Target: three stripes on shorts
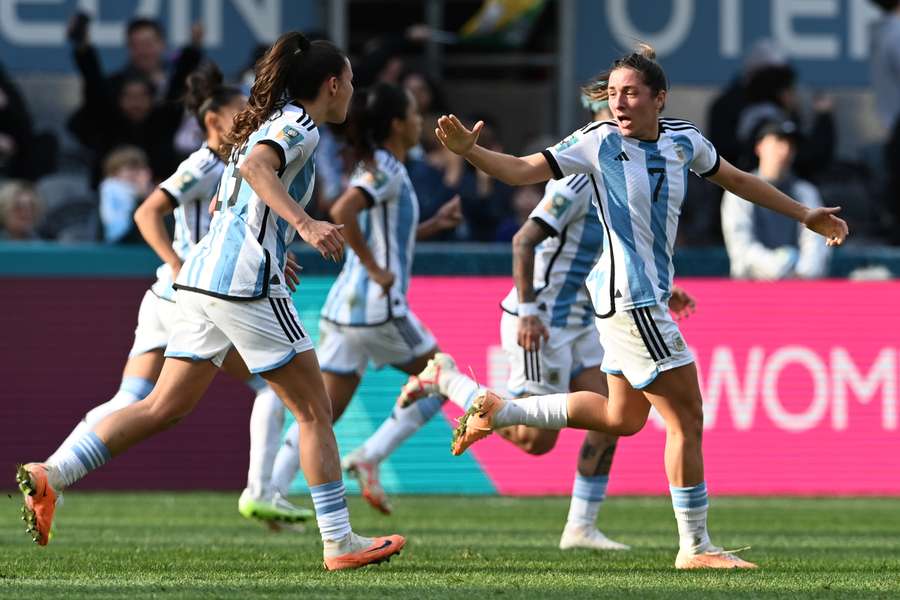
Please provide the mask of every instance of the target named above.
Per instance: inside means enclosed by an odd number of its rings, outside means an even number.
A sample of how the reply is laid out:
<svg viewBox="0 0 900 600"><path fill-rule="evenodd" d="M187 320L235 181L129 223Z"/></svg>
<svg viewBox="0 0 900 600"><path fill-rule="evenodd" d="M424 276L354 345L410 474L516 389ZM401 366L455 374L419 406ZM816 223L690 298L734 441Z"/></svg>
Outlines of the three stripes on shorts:
<svg viewBox="0 0 900 600"><path fill-rule="evenodd" d="M671 357L671 352L668 348L652 316L648 307L641 307L633 310L632 312L635 323L642 339L651 357L655 362L659 362L667 358Z"/></svg>
<svg viewBox="0 0 900 600"><path fill-rule="evenodd" d="M541 370L539 349L530 351L524 348L523 349L523 361L525 377L526 381L539 382L541 381Z"/></svg>
<svg viewBox="0 0 900 600"><path fill-rule="evenodd" d="M290 300L287 298L274 298L270 297L269 301L273 308L274 313L289 342L293 343L301 339L306 338L306 334L294 316L289 304Z"/></svg>

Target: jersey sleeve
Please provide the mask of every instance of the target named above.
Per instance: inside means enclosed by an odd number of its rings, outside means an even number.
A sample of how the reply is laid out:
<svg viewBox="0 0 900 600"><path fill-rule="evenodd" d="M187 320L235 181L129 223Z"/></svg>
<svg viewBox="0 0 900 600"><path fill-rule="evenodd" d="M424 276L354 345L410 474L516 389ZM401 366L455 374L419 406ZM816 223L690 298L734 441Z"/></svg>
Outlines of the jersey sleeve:
<svg viewBox="0 0 900 600"><path fill-rule="evenodd" d="M397 195L399 185L401 180L399 174L394 173L383 165L375 164L360 163L351 178L350 185L361 190L367 199L369 206L377 205L386 202Z"/></svg>
<svg viewBox="0 0 900 600"><path fill-rule="evenodd" d="M212 196L219 182L224 166L219 159L208 153L207 157L193 160L193 156L183 161L171 176L159 184L159 188L165 193L175 208L179 206L194 200L206 201Z"/></svg>
<svg viewBox="0 0 900 600"><path fill-rule="evenodd" d="M318 142L318 133L308 116L304 114L299 121L295 118L296 113L286 114L272 122L266 134L256 142L260 144L264 144L270 147L278 153L280 161L279 175L283 173L289 164L297 160L308 160L312 155ZM304 126L304 119L308 121Z"/></svg>
<svg viewBox="0 0 900 600"><path fill-rule="evenodd" d="M538 221L558 235L571 223L584 216L586 208L586 203L582 201L576 189L585 176L571 176L561 181L548 182L542 199L529 216L529 218Z"/></svg>
<svg viewBox="0 0 900 600"><path fill-rule="evenodd" d="M713 175L718 171L720 164L720 157L715 147L707 138L697 131L689 130L688 134L693 147L693 155L689 166L691 170L701 177L709 177Z"/></svg>
<svg viewBox="0 0 900 600"><path fill-rule="evenodd" d="M589 173L597 168L597 160L600 140L599 135L600 122L585 127L576 131L555 145L545 149L542 153L547 161L554 175L554 179L561 179L569 175Z"/></svg>

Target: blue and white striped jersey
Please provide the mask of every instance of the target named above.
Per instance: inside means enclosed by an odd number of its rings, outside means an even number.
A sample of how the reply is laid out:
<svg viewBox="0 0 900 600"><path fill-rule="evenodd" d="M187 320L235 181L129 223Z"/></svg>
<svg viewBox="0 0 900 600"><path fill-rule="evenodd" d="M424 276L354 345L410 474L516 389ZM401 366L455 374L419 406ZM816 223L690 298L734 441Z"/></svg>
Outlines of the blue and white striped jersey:
<svg viewBox="0 0 900 600"><path fill-rule="evenodd" d="M384 295L382 288L370 280L367 271L351 248L347 247L345 264L330 291L321 313L322 318L343 325L357 326L376 325L406 314L408 309L406 295L409 285L419 214L418 201L405 166L386 150L380 148L375 152L373 164L360 163L350 182L350 186L359 188L369 200L370 207L359 214L358 221L366 242L379 266L392 272L396 278L388 296Z"/></svg>
<svg viewBox="0 0 900 600"><path fill-rule="evenodd" d="M215 194L225 166L223 161L204 144L200 148L187 157L170 177L160 183L159 187L173 204L175 225L173 240L173 250L183 262L189 251L208 231L211 218L208 208L210 202ZM157 268L157 280L151 288L154 294L166 300L174 300L174 294L172 270L166 263Z"/></svg>
<svg viewBox="0 0 900 600"><path fill-rule="evenodd" d="M719 169L719 157L717 151L692 123L679 119L659 118L659 138L655 141L643 141L623 136L614 121L591 123L543 152L557 179L573 174L587 174L591 181L600 219L606 232L603 254L588 278L587 283L598 316L607 317L618 311L666 302L670 296L674 271L672 260L679 217L687 186L689 169L704 177L712 175Z"/></svg>
<svg viewBox="0 0 900 600"><path fill-rule="evenodd" d="M316 125L302 107L287 104L256 130L240 150L236 152L222 174L216 212L207 235L193 248L179 274L175 287L232 299L251 299L263 297L289 297L283 274L286 250L295 234L294 228L272 210L241 177L239 167L255 144L266 144L277 152L281 160L278 176L290 196L302 206L306 206L312 195L315 177L314 154L319 137Z"/></svg>
<svg viewBox="0 0 900 600"><path fill-rule="evenodd" d="M585 280L597 261L603 248L604 233L593 206L593 190L589 177L583 174L569 176L561 180L548 182L541 203L530 213L530 218L537 220L554 232L556 236L544 240L535 248L534 275L533 282L537 304L551 327L582 327L593 324L594 314L593 307L585 286ZM518 291L514 286L501 304L504 311L517 315Z"/></svg>

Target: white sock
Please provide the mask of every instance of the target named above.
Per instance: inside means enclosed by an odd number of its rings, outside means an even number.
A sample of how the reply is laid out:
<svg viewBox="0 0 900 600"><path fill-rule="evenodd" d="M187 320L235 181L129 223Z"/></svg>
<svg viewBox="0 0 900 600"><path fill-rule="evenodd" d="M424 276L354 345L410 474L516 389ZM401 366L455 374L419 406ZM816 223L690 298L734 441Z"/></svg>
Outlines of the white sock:
<svg viewBox="0 0 900 600"><path fill-rule="evenodd" d="M694 486L684 487L670 486L670 491L679 533L679 547L680 551L696 554L707 550L711 545L707 528L708 496L705 481Z"/></svg>
<svg viewBox="0 0 900 600"><path fill-rule="evenodd" d="M565 428L567 424L567 394L562 393L540 396L532 396L524 398L507 400L503 408L494 416L493 423L494 428L500 428L508 426L522 424L540 428L557 430Z"/></svg>
<svg viewBox="0 0 900 600"><path fill-rule="evenodd" d="M452 402L464 410L468 410L481 388L476 381L458 371L441 372L438 383L440 392Z"/></svg>
<svg viewBox="0 0 900 600"><path fill-rule="evenodd" d="M310 486L310 491L314 505L321 537L325 541L337 541L351 533L349 514L345 498L345 490L342 479L324 484Z"/></svg>
<svg viewBox="0 0 900 600"><path fill-rule="evenodd" d="M298 445L299 441L299 426L295 421L285 435L283 442L280 446L276 455L272 472L271 489L287 497L291 485L300 470L300 462Z"/></svg>
<svg viewBox="0 0 900 600"><path fill-rule="evenodd" d="M135 403L146 397L154 387L154 382L142 378L134 377L124 377L117 392L110 400L91 409L59 446L55 452L47 459L47 463L56 462L64 451L69 450L73 445L84 437L98 423L110 414L125 407Z"/></svg>
<svg viewBox="0 0 900 600"><path fill-rule="evenodd" d="M361 448L366 461L379 463L389 456L398 446L424 426L440 409L444 401L442 397L434 395L422 399L406 408L395 407L392 413L366 441Z"/></svg>
<svg viewBox="0 0 900 600"><path fill-rule="evenodd" d="M266 386L257 395L254 401L250 419L250 452L246 491L255 499L269 499L272 494L271 484L273 472L273 465L281 443L281 436L284 420L284 404L271 388Z"/></svg>
<svg viewBox="0 0 900 600"><path fill-rule="evenodd" d="M51 486L57 491L63 490L82 478L88 473L100 467L111 459L111 455L106 446L94 432L89 431L66 450L61 450L53 461L46 463L51 467L48 471L48 479Z"/></svg>
<svg viewBox="0 0 900 600"><path fill-rule="evenodd" d="M600 475L588 477L576 473L567 521L567 525L582 526L594 526L600 506L605 498L608 481L608 475Z"/></svg>

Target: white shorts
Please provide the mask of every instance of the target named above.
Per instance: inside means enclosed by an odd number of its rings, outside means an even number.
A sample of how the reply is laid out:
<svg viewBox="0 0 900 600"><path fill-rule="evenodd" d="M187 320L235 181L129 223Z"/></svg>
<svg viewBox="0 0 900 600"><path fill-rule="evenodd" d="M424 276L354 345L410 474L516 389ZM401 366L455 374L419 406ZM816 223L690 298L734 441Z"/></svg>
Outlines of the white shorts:
<svg viewBox="0 0 900 600"><path fill-rule="evenodd" d="M596 325L607 353L602 365L604 372L624 376L635 389L642 389L652 383L659 373L694 362L694 357L687 346L667 307L659 305L619 311L609 318L596 319Z"/></svg>
<svg viewBox="0 0 900 600"><path fill-rule="evenodd" d="M178 311L166 353L167 357L190 358L196 360L211 360L219 367L232 346L237 350L251 373L261 373L283 366L298 354L313 349L313 343L300 321L292 300L288 298L265 298L247 301L226 300L195 292L181 290L175 295Z"/></svg>
<svg viewBox="0 0 900 600"><path fill-rule="evenodd" d="M138 318L133 345L128 355L130 358L156 350L167 348L170 333L177 314L177 308L175 302L164 300L149 290L144 295L139 310Z"/></svg>
<svg viewBox="0 0 900 600"><path fill-rule="evenodd" d="M604 358L604 349L600 342L597 331L592 324L584 327L549 328L549 340L542 343L538 351L529 351L518 345L518 317L504 312L501 319L501 344L508 357L510 368L508 390L513 396L550 394L569 392L571 382L583 369L600 366Z"/></svg>
<svg viewBox="0 0 900 600"><path fill-rule="evenodd" d="M386 365L403 365L426 354L435 348L437 344L433 335L411 311L404 316L395 318L381 325L367 326L356 326L340 325L322 318L319 323L319 347L318 354L322 371L340 374L355 374L362 376L370 360L378 369Z"/></svg>

